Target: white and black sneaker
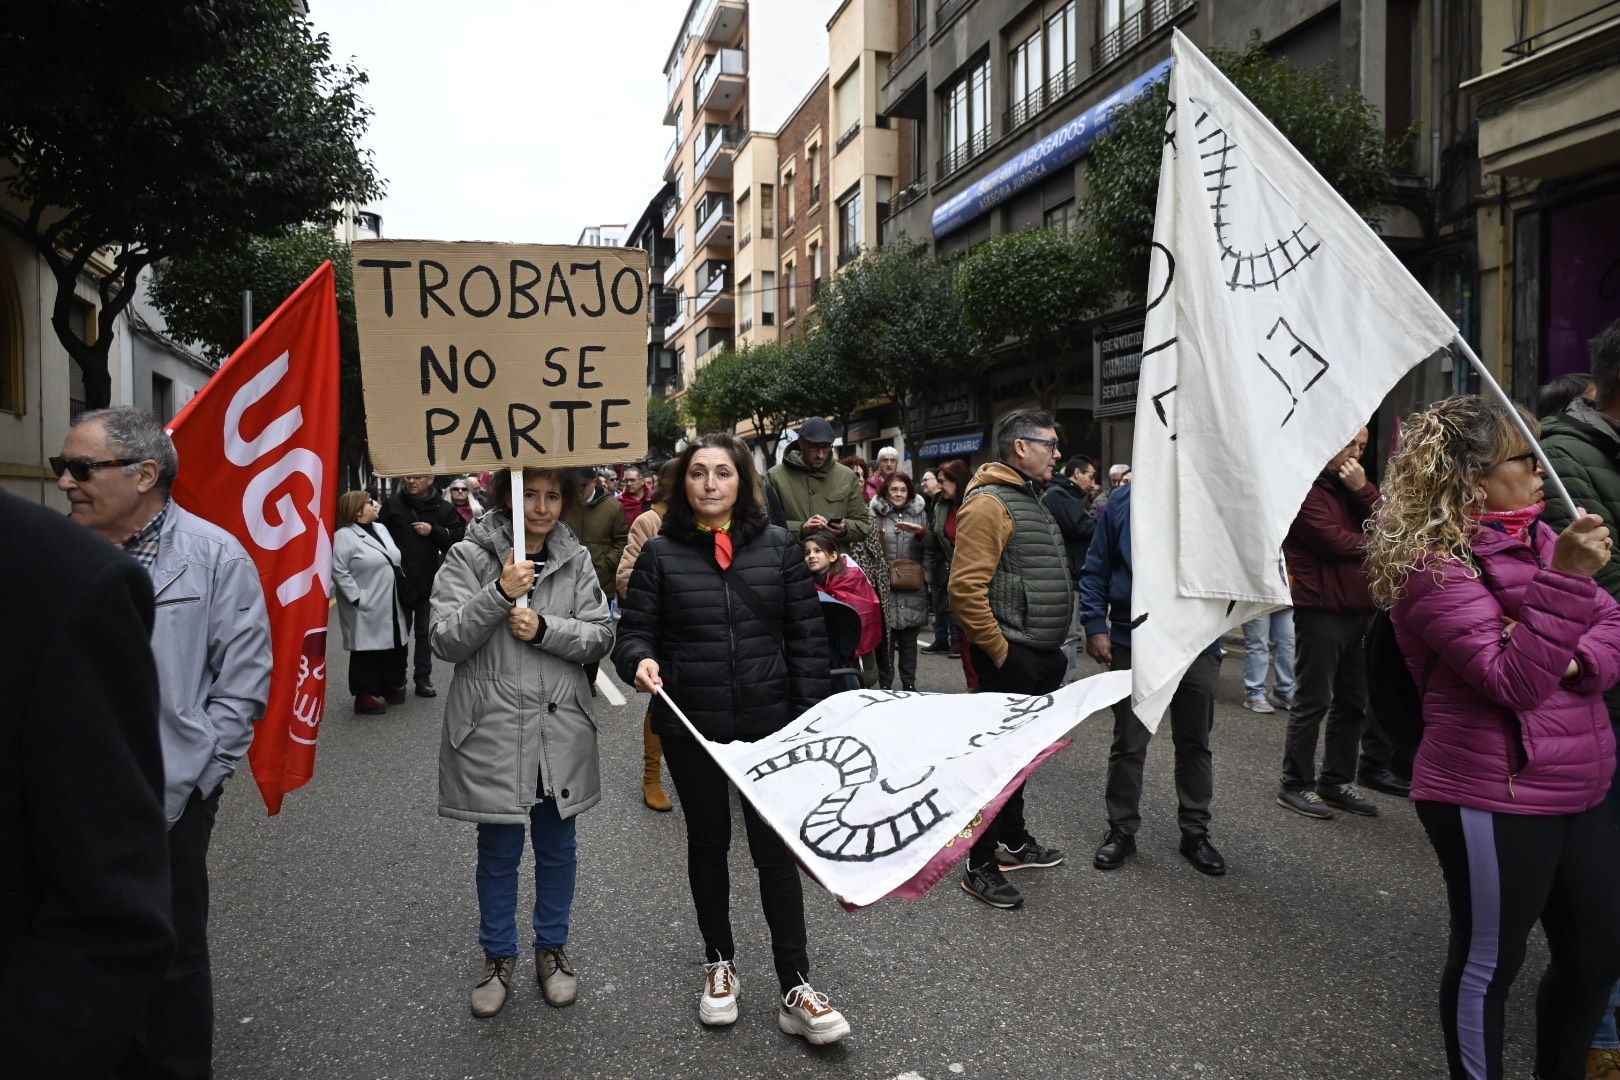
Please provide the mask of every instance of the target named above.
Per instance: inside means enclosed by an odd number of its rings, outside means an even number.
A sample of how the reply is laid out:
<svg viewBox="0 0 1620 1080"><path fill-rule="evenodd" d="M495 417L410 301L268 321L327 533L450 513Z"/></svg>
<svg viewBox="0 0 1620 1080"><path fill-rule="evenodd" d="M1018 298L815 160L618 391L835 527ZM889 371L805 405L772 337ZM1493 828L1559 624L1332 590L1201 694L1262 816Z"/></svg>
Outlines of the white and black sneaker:
<svg viewBox="0 0 1620 1080"><path fill-rule="evenodd" d="M1318 785L1317 793L1325 804L1339 810L1362 816L1378 816L1379 812L1377 804L1362 795L1349 783L1339 785Z"/></svg>
<svg viewBox="0 0 1620 1080"><path fill-rule="evenodd" d="M1024 844L1016 848L1009 848L1006 844L998 842L995 854L997 865L1004 872L1035 868L1051 868L1062 864L1065 860L1065 854L1059 849L1045 847L1030 837Z"/></svg>
<svg viewBox="0 0 1620 1080"><path fill-rule="evenodd" d="M1310 818L1321 820L1328 820L1334 818L1335 814L1328 806L1321 795L1312 790L1298 790L1283 788L1276 799L1278 805Z"/></svg>
<svg viewBox="0 0 1620 1080"><path fill-rule="evenodd" d="M734 1023L738 1015L737 1001L739 990L733 961L720 961L705 964L705 987L700 997L699 1008L701 1022L708 1026L726 1026Z"/></svg>
<svg viewBox="0 0 1620 1080"><path fill-rule="evenodd" d="M993 907L1001 909L1015 909L1023 904L1022 894L1008 882L1002 870L992 862L980 867L969 867L962 884L964 891Z"/></svg>

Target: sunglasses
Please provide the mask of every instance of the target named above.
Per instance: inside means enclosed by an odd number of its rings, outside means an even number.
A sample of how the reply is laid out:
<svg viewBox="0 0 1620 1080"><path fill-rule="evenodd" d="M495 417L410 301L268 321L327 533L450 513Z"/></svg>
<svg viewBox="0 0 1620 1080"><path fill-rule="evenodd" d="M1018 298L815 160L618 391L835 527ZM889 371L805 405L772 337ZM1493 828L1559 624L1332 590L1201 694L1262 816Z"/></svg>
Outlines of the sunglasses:
<svg viewBox="0 0 1620 1080"><path fill-rule="evenodd" d="M49 459L49 463L55 474L59 479L65 472L70 474L74 480L81 483L89 481L92 471L112 467L123 467L139 463L139 459L112 459L100 461L88 461L55 456Z"/></svg>
<svg viewBox="0 0 1620 1080"><path fill-rule="evenodd" d="M453 486L448 489L451 493L457 492L466 492L470 489L464 486Z"/></svg>

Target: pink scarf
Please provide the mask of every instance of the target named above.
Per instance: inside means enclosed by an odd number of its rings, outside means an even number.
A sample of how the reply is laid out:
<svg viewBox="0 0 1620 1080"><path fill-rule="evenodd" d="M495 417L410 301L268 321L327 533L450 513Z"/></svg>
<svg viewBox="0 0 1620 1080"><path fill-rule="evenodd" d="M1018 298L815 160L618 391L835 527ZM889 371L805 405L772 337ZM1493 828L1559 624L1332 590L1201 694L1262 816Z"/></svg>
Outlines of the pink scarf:
<svg viewBox="0 0 1620 1080"><path fill-rule="evenodd" d="M1528 506L1514 510L1502 511L1488 511L1477 516L1481 525L1498 526L1511 538L1525 541L1531 527L1539 518L1544 510L1546 504L1544 498Z"/></svg>

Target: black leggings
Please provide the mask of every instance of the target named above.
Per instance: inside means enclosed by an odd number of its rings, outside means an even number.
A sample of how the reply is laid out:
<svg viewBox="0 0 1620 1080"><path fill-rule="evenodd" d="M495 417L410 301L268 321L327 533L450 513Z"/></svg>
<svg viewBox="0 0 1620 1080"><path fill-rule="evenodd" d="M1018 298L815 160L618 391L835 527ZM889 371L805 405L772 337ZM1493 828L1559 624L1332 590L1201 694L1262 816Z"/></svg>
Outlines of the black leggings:
<svg viewBox="0 0 1620 1080"><path fill-rule="evenodd" d="M664 738L664 756L676 788L687 829L688 877L708 962L736 959L729 914L729 871L727 858L732 830L729 781L711 756L690 738ZM759 877L762 909L771 934L775 970L783 994L810 977L802 887L797 866L788 848L744 798L742 808L749 847Z"/></svg>
<svg viewBox="0 0 1620 1080"><path fill-rule="evenodd" d="M1537 992L1536 1075L1543 1080L1582 1080L1588 1048L1620 969L1620 837L1607 804L1580 814L1540 816L1497 813L1422 800L1416 810L1440 859L1450 905L1450 943L1440 989L1441 1020L1451 1077L1469 1080L1498 1080L1502 1075L1503 1018L1507 995L1525 957L1527 938L1539 919L1549 944L1550 960Z"/></svg>

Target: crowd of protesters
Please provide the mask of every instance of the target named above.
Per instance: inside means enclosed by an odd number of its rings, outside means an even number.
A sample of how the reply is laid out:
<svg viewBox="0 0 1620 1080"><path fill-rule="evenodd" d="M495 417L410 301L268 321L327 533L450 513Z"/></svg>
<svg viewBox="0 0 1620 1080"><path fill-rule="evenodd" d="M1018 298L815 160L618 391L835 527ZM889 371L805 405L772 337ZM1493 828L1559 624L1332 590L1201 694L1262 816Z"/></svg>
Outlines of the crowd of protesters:
<svg viewBox="0 0 1620 1080"><path fill-rule="evenodd" d="M406 476L389 491L347 491L337 501L331 584L356 714L377 715L414 693L433 698L433 658L452 663L439 756L439 814L474 824L479 970L469 998L474 1017L502 1011L519 961L518 883L525 845L534 848L532 946L543 999L560 1008L575 1001L579 977L566 949L577 873L576 818L602 798L594 697L601 660L650 698L644 722L642 798L656 812L673 808L660 773L667 764L685 823L687 875L705 962L697 1015L705 1026L734 1023L741 982L730 915L731 793L723 772L697 742L763 739L842 685L916 692L920 650L959 656L965 690L1042 695L1101 666L1132 665L1131 468L1067 456L1053 415L1023 410L1001 417L989 463L946 461L914 478L897 449L838 459L833 424L811 417L768 475L733 435L701 434L661 469L540 469L448 478ZM1412 799L1442 871L1451 917L1439 1023L1451 1076L1501 1076L1504 1007L1539 922L1551 954L1536 997L1536 1072L1546 1078L1620 1079L1620 795L1613 782L1620 703L1620 565L1610 559L1620 512L1620 322L1592 342L1592 376L1548 385L1539 435L1579 510L1547 500L1529 418L1475 397L1452 397L1408 416L1379 486L1369 473L1365 427L1324 463L1282 546L1293 606L1244 626L1244 707L1261 714L1285 710L1277 805L1318 821L1381 812L1353 783ZM0 1015L12 1060L29 1075L210 1076L213 1022L207 931L207 849L223 790L246 752L269 692L270 650L261 584L242 545L168 496L181 465L163 429L137 409L106 409L79 417L52 463L72 510L66 522L0 495L0 504L37 537L9 604L29 604L40 625L1 620L15 664L0 687L18 707L11 729L43 753L89 758L102 780L93 824L51 792L51 771L6 764L12 789L30 792L3 822L13 911L0 940ZM789 849L745 800L740 806L772 952L779 1028L818 1045L844 1039L851 1025L812 976L801 879ZM1211 730L1224 641L1212 641L1185 671L1170 704L1180 855L1206 876L1227 870L1212 840ZM1035 839L1021 787L973 839L960 887L998 910L1024 904L1008 874L1062 865L1066 854ZM1116 705L1095 868L1114 872L1135 855L1149 733L1126 700ZM1411 679L1422 738L1402 745L1394 718L1369 707L1369 682ZM95 672L62 674L52 666L92 639L117 654ZM54 806L56 835L78 837L71 859L31 838ZM73 705L60 726L34 708L42 682ZM1394 668L1373 670L1379 618L1398 647ZM74 1071L44 1049L72 1044L87 1067Z"/></svg>

